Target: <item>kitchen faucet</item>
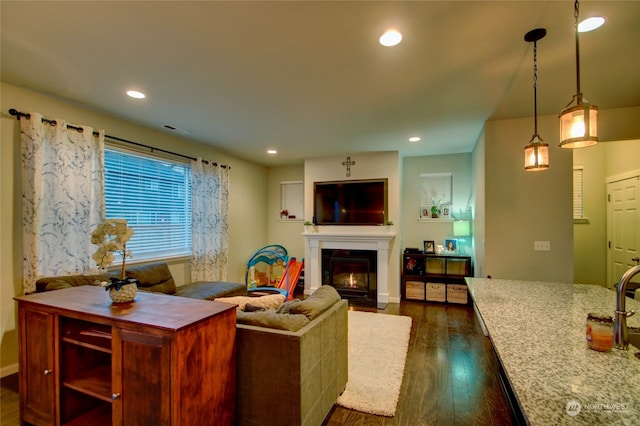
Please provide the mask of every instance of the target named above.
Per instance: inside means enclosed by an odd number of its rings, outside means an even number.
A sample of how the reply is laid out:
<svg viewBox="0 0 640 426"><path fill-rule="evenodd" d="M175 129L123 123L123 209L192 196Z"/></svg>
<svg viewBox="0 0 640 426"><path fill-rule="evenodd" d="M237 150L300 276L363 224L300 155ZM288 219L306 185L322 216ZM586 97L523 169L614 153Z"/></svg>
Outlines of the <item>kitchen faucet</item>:
<svg viewBox="0 0 640 426"><path fill-rule="evenodd" d="M626 319L636 313L632 310L626 313L626 291L627 285L633 276L640 273L640 265L636 265L625 272L619 282L617 286L616 309L614 323L614 346L618 349L628 350L629 341L627 323Z"/></svg>

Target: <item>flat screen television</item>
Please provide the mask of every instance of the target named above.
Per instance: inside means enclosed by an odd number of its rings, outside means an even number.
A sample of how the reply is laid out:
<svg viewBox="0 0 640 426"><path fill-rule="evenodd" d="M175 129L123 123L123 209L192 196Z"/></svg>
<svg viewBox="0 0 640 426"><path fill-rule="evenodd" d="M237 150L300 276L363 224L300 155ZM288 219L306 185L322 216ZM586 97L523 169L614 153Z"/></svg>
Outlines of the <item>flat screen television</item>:
<svg viewBox="0 0 640 426"><path fill-rule="evenodd" d="M379 179L340 181L314 182L314 220L317 225L383 225L387 220L387 178Z"/></svg>

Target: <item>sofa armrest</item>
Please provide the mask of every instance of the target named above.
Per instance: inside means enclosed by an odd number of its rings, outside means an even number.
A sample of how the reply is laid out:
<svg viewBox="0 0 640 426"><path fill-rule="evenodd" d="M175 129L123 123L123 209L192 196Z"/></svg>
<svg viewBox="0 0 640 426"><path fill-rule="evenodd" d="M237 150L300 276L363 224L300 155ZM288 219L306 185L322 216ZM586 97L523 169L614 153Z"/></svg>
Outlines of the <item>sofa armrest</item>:
<svg viewBox="0 0 640 426"><path fill-rule="evenodd" d="M348 301L341 300L301 329L295 332L238 324L236 328L237 358L237 424L268 424L270 419L278 418L283 424L320 425L346 385L348 369L347 351Z"/></svg>
<svg viewBox="0 0 640 426"><path fill-rule="evenodd" d="M95 285L96 282L106 281L110 281L110 275L104 274L100 274L96 275L72 275L62 276L44 277L37 280L35 284L36 286L36 292L42 292L86 285Z"/></svg>

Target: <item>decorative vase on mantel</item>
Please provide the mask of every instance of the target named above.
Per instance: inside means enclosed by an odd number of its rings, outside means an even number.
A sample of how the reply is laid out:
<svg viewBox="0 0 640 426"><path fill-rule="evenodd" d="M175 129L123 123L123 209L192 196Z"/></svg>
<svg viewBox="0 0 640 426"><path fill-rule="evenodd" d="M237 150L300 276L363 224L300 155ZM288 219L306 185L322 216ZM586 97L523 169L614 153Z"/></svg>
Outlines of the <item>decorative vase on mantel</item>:
<svg viewBox="0 0 640 426"><path fill-rule="evenodd" d="M126 278L123 280L119 278L112 278L110 284L108 284L106 288L113 303L123 303L132 302L137 294L138 280L131 278Z"/></svg>

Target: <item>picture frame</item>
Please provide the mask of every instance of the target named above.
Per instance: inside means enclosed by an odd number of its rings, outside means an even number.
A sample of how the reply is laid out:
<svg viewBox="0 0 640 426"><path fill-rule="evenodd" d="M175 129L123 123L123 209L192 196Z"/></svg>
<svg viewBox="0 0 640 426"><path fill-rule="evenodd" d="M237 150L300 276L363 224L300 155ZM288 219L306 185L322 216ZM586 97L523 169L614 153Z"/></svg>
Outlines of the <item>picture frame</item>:
<svg viewBox="0 0 640 426"><path fill-rule="evenodd" d="M444 253L447 254L455 254L457 253L458 245L458 241L455 239L447 239L446 241L445 239L444 249Z"/></svg>
<svg viewBox="0 0 640 426"><path fill-rule="evenodd" d="M422 243L424 244L424 252L428 254L435 254L435 241L431 240L426 240Z"/></svg>
<svg viewBox="0 0 640 426"><path fill-rule="evenodd" d="M451 218L451 206L449 205L444 205L442 208L441 216L443 219L447 219Z"/></svg>
<svg viewBox="0 0 640 426"><path fill-rule="evenodd" d="M430 209L422 207L420 211L420 219L429 219L431 218L431 214Z"/></svg>

